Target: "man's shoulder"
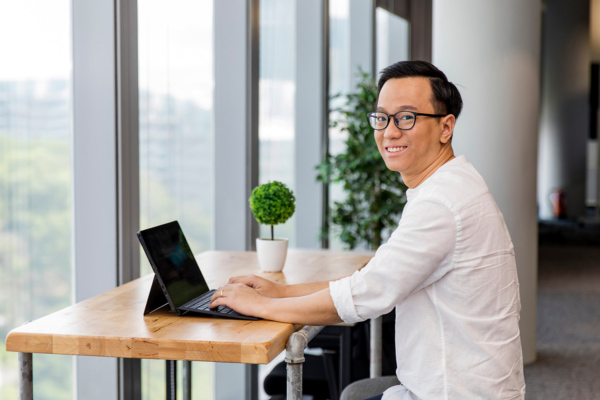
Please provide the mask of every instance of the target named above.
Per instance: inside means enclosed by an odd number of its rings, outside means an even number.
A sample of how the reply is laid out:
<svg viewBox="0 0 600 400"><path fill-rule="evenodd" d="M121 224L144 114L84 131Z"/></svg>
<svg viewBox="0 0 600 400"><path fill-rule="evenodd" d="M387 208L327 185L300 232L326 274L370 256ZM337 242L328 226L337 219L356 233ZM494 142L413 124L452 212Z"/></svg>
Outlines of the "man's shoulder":
<svg viewBox="0 0 600 400"><path fill-rule="evenodd" d="M468 162L463 155L454 159L443 166L430 177L423 185L420 197L424 199L437 200L447 205L451 210L456 211L460 209L466 204L489 193L488 188L484 180L474 167L473 165Z"/></svg>

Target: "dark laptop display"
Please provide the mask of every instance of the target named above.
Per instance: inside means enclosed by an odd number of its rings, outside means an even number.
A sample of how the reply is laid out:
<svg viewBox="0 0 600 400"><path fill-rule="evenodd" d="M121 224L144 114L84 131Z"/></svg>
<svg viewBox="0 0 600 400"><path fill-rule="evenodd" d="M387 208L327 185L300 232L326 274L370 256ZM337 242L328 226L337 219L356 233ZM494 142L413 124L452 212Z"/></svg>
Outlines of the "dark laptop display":
<svg viewBox="0 0 600 400"><path fill-rule="evenodd" d="M169 223L137 232L138 238L144 250L155 273L153 284L146 308L145 314L163 306L168 303L172 311L176 312L180 315L186 312L191 312L231 318L257 320L258 318L245 316L223 306L210 310L208 306L214 290L210 290L203 276L178 222L174 221Z"/></svg>

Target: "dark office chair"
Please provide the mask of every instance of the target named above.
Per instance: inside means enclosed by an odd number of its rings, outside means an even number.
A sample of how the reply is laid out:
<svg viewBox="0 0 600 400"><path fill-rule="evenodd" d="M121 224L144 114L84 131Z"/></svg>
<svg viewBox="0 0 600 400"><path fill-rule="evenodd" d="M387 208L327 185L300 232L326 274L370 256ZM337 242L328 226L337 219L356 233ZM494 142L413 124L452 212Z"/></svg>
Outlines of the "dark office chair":
<svg viewBox="0 0 600 400"><path fill-rule="evenodd" d="M344 326L329 326L323 329L309 344L309 349L322 349L321 355L306 354L303 369L303 393L313 396L314 400L338 400L342 390L351 383L369 376L369 335L370 331L369 322L365 321L350 327ZM394 325L394 310L389 314L384 316L383 323L383 358L382 373L395 375ZM264 380L263 385L265 392L274 400L285 399L286 387L286 364L282 362L276 365Z"/></svg>

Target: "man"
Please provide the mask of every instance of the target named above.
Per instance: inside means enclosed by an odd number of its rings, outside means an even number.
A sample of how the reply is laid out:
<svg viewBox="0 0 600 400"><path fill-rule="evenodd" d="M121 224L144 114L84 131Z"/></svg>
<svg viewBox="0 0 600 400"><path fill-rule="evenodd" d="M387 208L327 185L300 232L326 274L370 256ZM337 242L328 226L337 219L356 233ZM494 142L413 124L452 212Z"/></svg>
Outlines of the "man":
<svg viewBox="0 0 600 400"><path fill-rule="evenodd" d="M464 156L455 158L451 144L455 124L462 108L462 100L459 92L440 70L427 62L399 62L383 70L378 85L377 111L368 115L378 148L388 168L399 172L408 187L406 204L399 225L386 244L382 245L368 265L350 277L331 282L319 282L297 285L279 285L254 276L232 278L229 284L217 290L211 305L226 305L241 313L279 321L315 325L356 322L375 317L396 309L396 346L397 378L402 384L386 389L382 399L523 399L525 391L519 328L520 299L513 246L502 216L481 177Z"/></svg>

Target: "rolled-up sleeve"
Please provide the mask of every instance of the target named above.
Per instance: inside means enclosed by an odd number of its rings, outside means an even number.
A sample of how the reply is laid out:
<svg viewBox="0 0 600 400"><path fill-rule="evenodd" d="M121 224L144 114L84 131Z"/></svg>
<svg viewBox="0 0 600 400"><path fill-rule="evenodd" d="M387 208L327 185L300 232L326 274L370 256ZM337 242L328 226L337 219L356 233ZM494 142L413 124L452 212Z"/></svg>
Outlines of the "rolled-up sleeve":
<svg viewBox="0 0 600 400"><path fill-rule="evenodd" d="M330 292L336 309L340 318L346 323L355 323L364 320L357 314L352 296L351 277L348 277L337 281L333 281L329 283Z"/></svg>
<svg viewBox="0 0 600 400"><path fill-rule="evenodd" d="M387 243L380 247L371 261L362 269L347 277L329 284L331 296L339 316L345 323L353 323L376 317L390 311L405 298L414 292L438 280L450 270L460 224L448 207L438 201L420 201L415 204L408 204L397 229L393 233Z"/></svg>

